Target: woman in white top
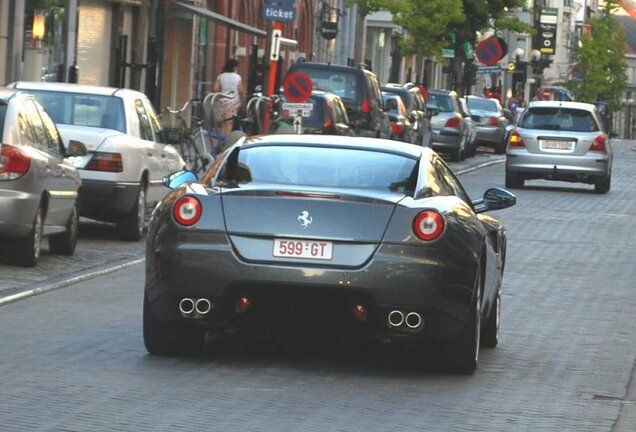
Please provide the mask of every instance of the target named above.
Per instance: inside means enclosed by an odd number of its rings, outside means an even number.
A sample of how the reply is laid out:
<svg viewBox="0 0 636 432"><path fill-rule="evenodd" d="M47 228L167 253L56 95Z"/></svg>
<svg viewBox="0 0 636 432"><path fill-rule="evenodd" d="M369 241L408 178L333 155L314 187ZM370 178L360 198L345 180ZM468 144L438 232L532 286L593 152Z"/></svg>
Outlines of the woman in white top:
<svg viewBox="0 0 636 432"><path fill-rule="evenodd" d="M245 89L241 77L237 72L239 64L236 59L228 59L221 73L217 78L214 91L225 93L233 91L235 95L233 98L217 98L215 102L214 112L216 121L220 126L221 133L226 136L231 133L235 118L238 114L242 101L245 97Z"/></svg>

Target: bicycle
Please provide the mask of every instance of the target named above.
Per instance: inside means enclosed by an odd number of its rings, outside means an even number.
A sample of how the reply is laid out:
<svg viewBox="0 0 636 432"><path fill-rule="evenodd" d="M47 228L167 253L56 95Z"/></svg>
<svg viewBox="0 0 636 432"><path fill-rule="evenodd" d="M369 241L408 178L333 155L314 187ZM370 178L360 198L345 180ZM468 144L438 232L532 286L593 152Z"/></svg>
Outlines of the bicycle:
<svg viewBox="0 0 636 432"><path fill-rule="evenodd" d="M237 115L223 119L222 122L228 121L232 121L239 124L238 130L233 130L228 136L224 135L220 132L219 123L213 120L212 124L214 125L213 130L209 131L203 130L202 132L209 140L210 155L215 158L228 147L242 137L247 135L245 128L247 127L247 123L244 118ZM231 91L226 93L213 92L206 95L203 101L203 107L204 111L208 103L213 117L215 101L219 98L231 98L235 97L235 93Z"/></svg>
<svg viewBox="0 0 636 432"><path fill-rule="evenodd" d="M193 127L188 127L185 114L192 104L200 102L200 99L192 99L185 102L181 108L177 109L166 107L164 111L177 117L179 124L175 127L164 127L165 141L169 144L175 146L186 163L186 167L196 172L200 172L206 169L212 158L207 153L203 123L202 119L191 117L191 124L196 125L197 130L193 132Z"/></svg>

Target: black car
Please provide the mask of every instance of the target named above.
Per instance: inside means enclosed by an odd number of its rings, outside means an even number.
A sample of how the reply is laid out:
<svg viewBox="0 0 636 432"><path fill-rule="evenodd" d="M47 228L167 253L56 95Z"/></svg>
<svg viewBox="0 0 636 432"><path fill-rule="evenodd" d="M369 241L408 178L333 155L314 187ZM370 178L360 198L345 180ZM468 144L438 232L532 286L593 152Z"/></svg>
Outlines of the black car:
<svg viewBox="0 0 636 432"><path fill-rule="evenodd" d="M416 138L417 140L416 132L413 127L413 123L402 100L399 95L383 92L384 105L391 124L392 134L391 139L405 142L413 144L417 143Z"/></svg>
<svg viewBox="0 0 636 432"><path fill-rule="evenodd" d="M304 72L311 77L314 89L332 93L341 97L345 105L349 119L357 136L388 138L391 136L390 123L383 109L383 102L378 78L374 73L362 66L358 67L300 61L291 65L287 73Z"/></svg>
<svg viewBox="0 0 636 432"><path fill-rule="evenodd" d="M383 92L391 93L400 96L405 105L416 136L414 143L428 147L432 147L432 130L430 118L432 114L428 111L425 99L418 87L412 83L400 84L389 83L381 87Z"/></svg>
<svg viewBox="0 0 636 432"><path fill-rule="evenodd" d="M334 94L321 91L313 91L309 99L301 105L307 105L305 109L295 110L285 109L286 106L293 107L297 104L285 105L288 103L281 99L281 104L279 107L279 114L273 123L271 133L279 134L282 133L296 133L296 129L293 122L297 119L300 120L301 133L306 134L316 134L337 135L354 136L354 132L350 126L345 106L341 98Z"/></svg>

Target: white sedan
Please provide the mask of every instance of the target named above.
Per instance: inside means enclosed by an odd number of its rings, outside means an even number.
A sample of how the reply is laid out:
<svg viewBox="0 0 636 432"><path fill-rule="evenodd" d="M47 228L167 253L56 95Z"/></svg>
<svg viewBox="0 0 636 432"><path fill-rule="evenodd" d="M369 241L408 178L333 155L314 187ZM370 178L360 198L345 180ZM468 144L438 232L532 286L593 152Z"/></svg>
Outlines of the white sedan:
<svg viewBox="0 0 636 432"><path fill-rule="evenodd" d="M134 241L139 240L143 235L147 211L166 194L162 184L162 176L185 167L184 161L173 146L162 143L162 129L152 104L143 93L129 89L61 83L33 82L16 82L9 86L29 91L38 97L56 123L67 147L69 140L79 140L87 145L88 155L75 158L73 162L80 173L82 184L80 191L80 215L102 221L116 223L124 239Z"/></svg>

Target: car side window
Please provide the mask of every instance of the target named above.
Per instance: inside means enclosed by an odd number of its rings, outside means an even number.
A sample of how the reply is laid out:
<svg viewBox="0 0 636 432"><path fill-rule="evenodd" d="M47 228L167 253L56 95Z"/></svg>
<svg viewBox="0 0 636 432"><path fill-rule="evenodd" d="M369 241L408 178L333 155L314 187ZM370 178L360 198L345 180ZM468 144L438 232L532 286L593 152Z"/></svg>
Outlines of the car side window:
<svg viewBox="0 0 636 432"><path fill-rule="evenodd" d="M134 103L136 112L138 116L140 129L140 138L144 140L150 141L154 140L152 128L150 120L141 100L137 98Z"/></svg>
<svg viewBox="0 0 636 432"><path fill-rule="evenodd" d="M471 201L468 195L465 191L463 187L452 172L441 159L435 158L434 164L435 166L435 170L439 173L438 177L440 181L451 194L456 196L461 199L468 204L472 206Z"/></svg>
<svg viewBox="0 0 636 432"><path fill-rule="evenodd" d="M58 131L52 119L45 110L39 103L35 102L37 108L43 123L44 129L49 139L50 150L54 152L59 153L62 151L63 147L62 141Z"/></svg>
<svg viewBox="0 0 636 432"><path fill-rule="evenodd" d="M149 121L156 140L158 140L161 135L161 129L162 131L161 125L155 111L153 107L148 100L142 100L145 109L148 116Z"/></svg>
<svg viewBox="0 0 636 432"><path fill-rule="evenodd" d="M29 123L27 115L23 106L19 111L17 116L18 128L20 136L20 142L25 145L36 146L36 140L34 131L30 123Z"/></svg>
<svg viewBox="0 0 636 432"><path fill-rule="evenodd" d="M36 106L33 100L25 100L24 105L29 121L32 125L34 134L35 142L35 146L40 149L48 151L51 147L50 139L45 130L45 128Z"/></svg>

